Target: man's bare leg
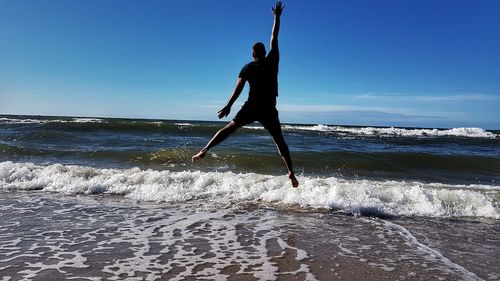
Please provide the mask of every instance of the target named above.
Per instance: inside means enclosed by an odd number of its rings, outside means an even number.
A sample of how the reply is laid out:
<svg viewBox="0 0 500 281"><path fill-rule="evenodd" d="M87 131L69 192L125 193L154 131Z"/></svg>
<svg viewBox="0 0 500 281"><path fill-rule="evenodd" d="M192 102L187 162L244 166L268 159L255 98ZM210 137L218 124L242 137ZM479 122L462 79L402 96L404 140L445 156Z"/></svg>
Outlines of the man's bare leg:
<svg viewBox="0 0 500 281"><path fill-rule="evenodd" d="M217 132L205 147L192 157L193 161L197 160L201 160L205 155L207 151L224 140L231 134L235 131L236 131L238 127L234 122L235 121L232 121L229 123L223 128Z"/></svg>
<svg viewBox="0 0 500 281"><path fill-rule="evenodd" d="M293 187L298 187L299 183L295 176L293 169L290 155L288 146L285 141L282 135L281 134L279 135L273 136L273 140L275 143L277 147L279 153L284 162L286 167L288 171L288 176L291 181Z"/></svg>

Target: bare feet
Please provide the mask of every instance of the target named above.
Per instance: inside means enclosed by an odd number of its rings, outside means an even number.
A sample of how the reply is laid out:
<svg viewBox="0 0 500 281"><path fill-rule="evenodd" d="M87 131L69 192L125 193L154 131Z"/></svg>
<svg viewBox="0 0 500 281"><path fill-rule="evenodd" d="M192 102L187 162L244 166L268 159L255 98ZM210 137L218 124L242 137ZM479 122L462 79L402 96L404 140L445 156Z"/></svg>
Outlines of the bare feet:
<svg viewBox="0 0 500 281"><path fill-rule="evenodd" d="M290 172L288 175L288 176L291 181L293 187L296 188L299 186L299 183L295 176L293 172Z"/></svg>
<svg viewBox="0 0 500 281"><path fill-rule="evenodd" d="M201 160L205 155L206 151L204 150L200 150L196 155L192 156L192 161L194 161Z"/></svg>

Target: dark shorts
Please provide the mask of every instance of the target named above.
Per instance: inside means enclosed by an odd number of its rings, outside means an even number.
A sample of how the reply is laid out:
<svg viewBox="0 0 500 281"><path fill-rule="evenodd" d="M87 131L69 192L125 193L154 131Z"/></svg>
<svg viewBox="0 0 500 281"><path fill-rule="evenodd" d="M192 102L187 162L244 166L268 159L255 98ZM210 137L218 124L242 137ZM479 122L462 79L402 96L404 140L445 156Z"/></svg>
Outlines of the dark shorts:
<svg viewBox="0 0 500 281"><path fill-rule="evenodd" d="M282 134L280 120L279 122L278 111L274 106L266 108L254 106L247 103L245 103L240 110L236 115L233 120L236 125L240 127L257 121L262 124L265 129L273 136L278 136Z"/></svg>

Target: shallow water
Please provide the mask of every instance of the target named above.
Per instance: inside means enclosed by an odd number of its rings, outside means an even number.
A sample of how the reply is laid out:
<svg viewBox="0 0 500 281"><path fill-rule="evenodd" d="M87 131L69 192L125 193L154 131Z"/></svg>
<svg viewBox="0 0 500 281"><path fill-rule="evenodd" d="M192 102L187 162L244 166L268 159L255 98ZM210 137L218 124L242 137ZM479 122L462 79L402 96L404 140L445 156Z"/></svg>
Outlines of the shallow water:
<svg viewBox="0 0 500 281"><path fill-rule="evenodd" d="M223 206L197 200L186 203L145 203L114 196L70 196L36 191L32 192L1 192L0 211L3 222L0 226L0 277L16 280L59 280L72 278L82 280L324 280L398 280L497 280L500 276L497 265L500 261L499 224L437 219L356 217L335 213L307 213L266 208Z"/></svg>

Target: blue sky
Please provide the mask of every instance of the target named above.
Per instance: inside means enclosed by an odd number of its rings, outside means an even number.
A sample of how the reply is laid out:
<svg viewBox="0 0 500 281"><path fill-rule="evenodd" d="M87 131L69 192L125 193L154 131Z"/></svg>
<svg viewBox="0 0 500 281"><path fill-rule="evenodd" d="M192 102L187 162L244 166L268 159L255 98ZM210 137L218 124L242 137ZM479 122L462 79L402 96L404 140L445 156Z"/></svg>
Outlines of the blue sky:
<svg viewBox="0 0 500 281"><path fill-rule="evenodd" d="M272 25L271 1L197 0L190 1L60 0L0 0L0 114L20 114L214 120L219 109L224 105L232 91L241 67L251 60L251 45L258 40L268 44ZM280 39L280 94L278 106L282 122L337 124L434 127L480 127L500 130L500 1L472 0L396 0L320 1L292 0L285 2ZM248 87L233 108L231 118L246 98Z"/></svg>

